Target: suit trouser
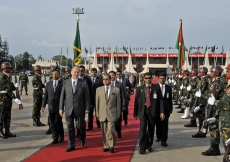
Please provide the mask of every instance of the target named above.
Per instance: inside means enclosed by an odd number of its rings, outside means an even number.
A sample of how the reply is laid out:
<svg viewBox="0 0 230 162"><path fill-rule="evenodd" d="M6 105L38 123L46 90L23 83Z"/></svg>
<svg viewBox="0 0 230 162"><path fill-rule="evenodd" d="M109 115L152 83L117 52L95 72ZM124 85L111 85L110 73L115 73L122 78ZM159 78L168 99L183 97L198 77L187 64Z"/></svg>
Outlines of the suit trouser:
<svg viewBox="0 0 230 162"><path fill-rule="evenodd" d="M128 112L129 100L130 100L127 96L125 101L126 103L126 109L127 110L123 111L123 120L126 121L128 120L128 114L129 110Z"/></svg>
<svg viewBox="0 0 230 162"><path fill-rule="evenodd" d="M60 135L60 137L64 137L64 132L62 118L59 114L60 113L49 113L50 123L50 125L52 133L52 137L53 139L57 139Z"/></svg>
<svg viewBox="0 0 230 162"><path fill-rule="evenodd" d="M120 116L115 123L115 129L117 133L121 133L122 127L122 117Z"/></svg>
<svg viewBox="0 0 230 162"><path fill-rule="evenodd" d="M94 118L93 114L95 107L94 106L89 110L88 117L88 128L93 128L93 116Z"/></svg>
<svg viewBox="0 0 230 162"><path fill-rule="evenodd" d="M76 143L75 134L74 119L76 119L77 123L77 127L79 128L81 133L80 134L81 139L85 139L86 137L86 131L85 126L86 128L85 119L85 115L79 116L75 115L73 111L72 114L68 116L66 114L66 120L68 131L68 147L75 147Z"/></svg>
<svg viewBox="0 0 230 162"><path fill-rule="evenodd" d="M156 133L157 139L161 139L161 141L166 142L168 138L168 124L169 116L170 116L169 114L165 114L165 118L162 122L160 117L154 117L154 119L156 122Z"/></svg>
<svg viewBox="0 0 230 162"><path fill-rule="evenodd" d="M101 123L102 136L103 140L104 148L109 148L114 147L116 143L115 130L115 122L113 121L107 121L107 118L106 121L102 122Z"/></svg>
<svg viewBox="0 0 230 162"><path fill-rule="evenodd" d="M139 144L140 150L144 150L148 147L151 147L153 143L153 139L155 126L155 121L154 121L152 116L151 115L150 109L145 107L145 112L143 118L140 119L140 125L139 140Z"/></svg>

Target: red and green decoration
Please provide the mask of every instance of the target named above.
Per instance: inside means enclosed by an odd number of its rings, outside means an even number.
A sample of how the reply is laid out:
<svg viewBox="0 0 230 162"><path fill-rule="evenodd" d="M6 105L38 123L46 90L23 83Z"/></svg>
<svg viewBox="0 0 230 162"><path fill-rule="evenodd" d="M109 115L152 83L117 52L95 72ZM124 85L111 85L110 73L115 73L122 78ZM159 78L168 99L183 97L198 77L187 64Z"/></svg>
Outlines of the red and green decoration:
<svg viewBox="0 0 230 162"><path fill-rule="evenodd" d="M183 66L185 59L185 51L187 50L184 44L183 36L182 27L182 20L180 20L180 27L177 40L176 42L176 46L175 46L178 50L178 56L177 63L177 67L181 70Z"/></svg>
<svg viewBox="0 0 230 162"><path fill-rule="evenodd" d="M79 27L79 21L77 21L77 25L76 34L73 46L74 60L74 65L79 65L81 62L81 57L82 53L81 46L80 34Z"/></svg>

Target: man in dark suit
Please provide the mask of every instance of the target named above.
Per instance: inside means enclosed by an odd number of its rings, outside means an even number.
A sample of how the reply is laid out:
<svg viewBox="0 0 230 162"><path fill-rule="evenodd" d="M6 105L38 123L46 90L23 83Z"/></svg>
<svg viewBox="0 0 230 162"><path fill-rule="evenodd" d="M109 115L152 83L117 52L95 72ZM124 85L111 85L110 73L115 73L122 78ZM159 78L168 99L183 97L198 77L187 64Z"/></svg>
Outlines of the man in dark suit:
<svg viewBox="0 0 230 162"><path fill-rule="evenodd" d="M134 94L133 93L133 89L134 90L129 80L129 79L126 78L122 78L122 73L121 71L117 71L116 74L116 79L117 77L116 81L122 83L125 89L126 93L126 101L125 106L126 104L126 110L122 110L123 112L123 119L125 123L126 126L128 122L128 107L130 99L130 95Z"/></svg>
<svg viewBox="0 0 230 162"><path fill-rule="evenodd" d="M91 70L91 74L92 88L92 98L91 102L93 106L90 110L88 116L88 129L86 130L92 130L93 128L93 115L95 106L95 102L96 90L97 88L104 85L102 79L102 78L97 76L97 70L96 68L92 68ZM100 128L100 122L96 117L96 123L98 128Z"/></svg>
<svg viewBox="0 0 230 162"><path fill-rule="evenodd" d="M59 114L59 103L62 86L62 82L63 81L59 80L60 76L60 73L59 68L55 68L52 72L52 75L53 81L51 81L47 83L45 89L45 93L42 102L42 107L41 109L43 113L45 110L46 103L48 103L49 114L51 131L52 131L52 137L53 139L52 144L56 144L58 141L58 137L60 136L59 142L63 142L64 140L64 131L63 127L62 118Z"/></svg>
<svg viewBox="0 0 230 162"><path fill-rule="evenodd" d="M156 121L156 128L157 142L160 142L161 140L161 145L164 146L168 146L166 142L168 138L168 123L169 117L172 112L173 108L172 99L172 89L170 85L165 84L166 78L166 74L164 73L160 73L158 77L158 84L155 84L152 89L153 92L156 92L157 96L157 98L153 100L152 105L155 109L155 110L159 110L160 107L161 111L162 109L165 116L164 120L161 119L159 114L160 113L156 111L156 113L154 116L154 121Z"/></svg>
<svg viewBox="0 0 230 162"><path fill-rule="evenodd" d="M125 103L126 99L126 92L124 87L122 83L116 81L116 75L115 71L110 71L109 74L111 78L111 87L117 87L120 91L120 96L121 106L122 110L126 110L126 104L125 106L126 102ZM122 120L121 115L120 116L115 123L115 129L117 133L118 138L121 138L122 136L121 129L122 131ZM121 112L119 113L121 114Z"/></svg>
<svg viewBox="0 0 230 162"><path fill-rule="evenodd" d="M154 132L155 122L153 118L157 113L157 115L161 112L163 112L163 110L157 109L151 105L153 102L153 97L157 98L155 97L157 96L153 96L153 94L156 95L151 90L153 86L153 84L151 84L152 76L150 73L145 73L144 76L144 84L136 89L136 93L134 107L134 118L136 119L140 118L140 124L139 141L139 145L140 149L138 153L143 154L146 152L146 148L149 152L153 152L152 148ZM163 113L162 115L161 113L162 117L163 119Z"/></svg>
<svg viewBox="0 0 230 162"><path fill-rule="evenodd" d="M59 107L59 114L62 116L64 112L64 106L65 108L65 114L68 131L68 147L66 151L69 152L75 149L76 142L75 135L74 118L78 123L79 127L81 134L80 133L81 142L81 146L84 146L85 142L86 134L85 114L89 112L90 100L90 96L87 84L84 80L78 78L79 76L79 68L75 66L72 70L71 72L72 78L64 81L63 84L60 100Z"/></svg>

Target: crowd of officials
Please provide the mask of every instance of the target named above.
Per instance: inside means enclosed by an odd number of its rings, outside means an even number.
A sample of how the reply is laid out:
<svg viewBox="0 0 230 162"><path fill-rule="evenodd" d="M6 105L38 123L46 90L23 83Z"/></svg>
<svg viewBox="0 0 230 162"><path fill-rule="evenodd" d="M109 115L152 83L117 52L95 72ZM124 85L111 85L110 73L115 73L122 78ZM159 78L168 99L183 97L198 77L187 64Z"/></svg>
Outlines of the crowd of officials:
<svg viewBox="0 0 230 162"><path fill-rule="evenodd" d="M108 73L99 74L95 68L91 69L90 74L87 74L84 66L76 66L71 69L67 68L65 74L60 77L60 70L58 66L52 69L52 75L49 82L44 84L41 78L41 66L37 65L34 67L35 75L32 80L33 89L33 111L32 116L33 122L33 126L45 126L40 120L40 111L44 112L47 104L49 112L48 122L49 128L47 134L52 133L52 144L64 141L64 133L62 119L64 111L68 130L68 145L67 152L74 150L76 143L76 138L80 139L81 146L84 146L86 141L86 131L93 131L94 114L96 117L96 124L98 128L101 128L103 141L103 152L109 151L113 154L116 141L115 131L117 134L117 138L122 138L122 120L124 121L124 125L128 125L128 117L130 96L134 94L134 88L136 88L136 92L134 104L134 118L140 119L139 147L139 153L143 155L146 151L153 152L152 148L154 133L156 127L156 132L157 142L161 142L161 146L167 146L168 132L168 120L173 110L173 104L178 105L179 110L178 113L185 113L180 117L183 119L190 119L190 123L183 125L186 127L197 127L196 119L198 119L198 132L191 137L196 138L205 138L209 129L210 135L210 148L202 153L202 155L213 156L220 155L219 143L221 135L222 137L225 149L225 157L228 157L230 138L230 122L229 118L230 100L230 65L226 67L226 74L223 74L223 69L219 66L213 66L210 70L210 75L208 75L208 70L205 66L198 69L180 71L179 69L166 77L165 73L158 74L158 84L152 84L152 73L147 73L140 75L111 71ZM16 135L11 133L9 129L10 127L12 99L18 104L22 104L19 98L12 92L20 87L18 83L13 84L10 74L11 65L5 61L1 66L3 71L0 76L0 138L16 137ZM23 72L19 79L21 82L21 95L23 86L25 86L25 94L28 95L27 85L29 82L28 78ZM85 116L88 113L88 124L86 127ZM166 79L168 84L165 84Z"/></svg>

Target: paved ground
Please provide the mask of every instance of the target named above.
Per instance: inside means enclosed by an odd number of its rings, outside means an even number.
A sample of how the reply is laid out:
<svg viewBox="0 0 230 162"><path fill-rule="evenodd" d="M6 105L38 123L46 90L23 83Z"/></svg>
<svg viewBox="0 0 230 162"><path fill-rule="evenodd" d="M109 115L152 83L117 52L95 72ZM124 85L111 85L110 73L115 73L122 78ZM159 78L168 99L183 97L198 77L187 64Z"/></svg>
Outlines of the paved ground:
<svg viewBox="0 0 230 162"><path fill-rule="evenodd" d="M206 157L201 155L201 152L209 148L209 137L202 139L195 139L190 136L197 132L197 128L186 128L182 125L188 123L188 120L184 120L180 119L181 114L176 113L177 109L174 109L174 111L170 118L169 131L168 147L165 148L160 145L160 143L154 142L153 147L154 151L151 153L147 153L143 155L138 154L138 142L133 154L131 162L164 162L168 161L173 162L218 162L222 161L224 150L221 142L221 151L222 155L214 157ZM51 135L45 135L45 131L49 128L47 126L41 127L33 127L32 124L31 113L32 115L32 87L30 81L29 90L29 94L27 97L24 93L21 97L23 102L24 108L23 110L18 110L18 106L13 103L12 116L11 131L17 135L17 138L0 139L0 162L16 162L21 161L27 157L31 155L42 148L48 144L52 141ZM42 115L41 121L46 124L47 122L47 110ZM66 126L65 119L63 119L64 127L66 131Z"/></svg>

